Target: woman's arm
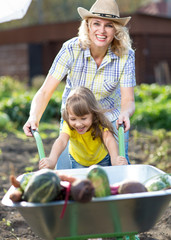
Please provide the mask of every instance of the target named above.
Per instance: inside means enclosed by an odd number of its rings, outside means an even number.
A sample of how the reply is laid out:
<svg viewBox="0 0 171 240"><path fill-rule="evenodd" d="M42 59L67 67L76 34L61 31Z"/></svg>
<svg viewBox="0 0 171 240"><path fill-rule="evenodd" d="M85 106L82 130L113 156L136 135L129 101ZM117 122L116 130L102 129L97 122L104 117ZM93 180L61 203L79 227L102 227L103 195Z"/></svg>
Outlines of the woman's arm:
<svg viewBox="0 0 171 240"><path fill-rule="evenodd" d="M118 129L119 124L125 123L124 124L124 130L125 132L129 130L130 128L130 118L133 114L135 110L134 90L134 88L132 87L121 87L121 111L117 121L116 120L117 127Z"/></svg>
<svg viewBox="0 0 171 240"><path fill-rule="evenodd" d="M104 131L103 134L103 140L106 147L110 156L111 160L111 164L112 166L117 165L127 165L128 163L126 159L126 158L123 157L118 155L118 145L113 135L110 131Z"/></svg>
<svg viewBox="0 0 171 240"><path fill-rule="evenodd" d="M31 128L34 130L38 128L40 119L41 119L42 115L46 108L49 101L58 85L59 85L60 81L57 80L53 77L49 75L48 75L45 80L45 81L41 87L37 92L34 97L31 104L30 115L27 121L23 127L23 129L26 135L28 136L32 136L30 129Z"/></svg>
<svg viewBox="0 0 171 240"><path fill-rule="evenodd" d="M68 134L62 132L56 140L53 145L49 156L48 158L44 158L39 161L39 169L46 168L54 169L56 165L57 161L59 157L66 147L70 137L69 136Z"/></svg>

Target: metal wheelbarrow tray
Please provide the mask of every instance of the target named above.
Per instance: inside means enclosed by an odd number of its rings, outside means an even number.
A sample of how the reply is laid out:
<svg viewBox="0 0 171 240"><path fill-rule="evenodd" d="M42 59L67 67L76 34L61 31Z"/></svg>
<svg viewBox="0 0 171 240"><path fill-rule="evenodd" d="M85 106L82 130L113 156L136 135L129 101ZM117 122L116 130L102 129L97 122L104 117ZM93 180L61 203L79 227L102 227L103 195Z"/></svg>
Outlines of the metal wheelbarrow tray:
<svg viewBox="0 0 171 240"><path fill-rule="evenodd" d="M82 239L102 237L115 237L120 240L124 236L134 236L127 239L135 239L135 234L146 231L153 227L162 215L168 206L171 199L171 189L152 192L114 195L112 196L101 198L95 198L90 202L85 204L72 201L69 201L63 218L61 220L60 215L65 201L56 201L44 204L23 202L17 203L13 203L9 198L10 193L14 190L12 185L2 200L2 204L3 204L9 207L15 207L38 236L44 239L52 240L57 239ZM156 175L165 173L157 168L149 165L125 165L121 166L104 167L109 177L110 185L125 180L136 180L143 183L148 179ZM85 178L87 173L87 168L77 169L60 170L61 172L81 178Z"/></svg>

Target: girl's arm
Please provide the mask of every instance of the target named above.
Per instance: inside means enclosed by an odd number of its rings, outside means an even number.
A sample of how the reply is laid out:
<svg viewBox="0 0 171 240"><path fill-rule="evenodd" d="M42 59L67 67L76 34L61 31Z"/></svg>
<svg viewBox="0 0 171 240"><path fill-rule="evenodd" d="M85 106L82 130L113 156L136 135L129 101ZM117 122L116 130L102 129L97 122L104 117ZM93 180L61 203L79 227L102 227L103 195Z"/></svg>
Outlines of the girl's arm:
<svg viewBox="0 0 171 240"><path fill-rule="evenodd" d="M111 164L112 166L117 165L127 165L128 163L125 157L119 156L118 153L118 145L113 135L110 131L104 131L103 134L103 140L106 147L110 156L111 160Z"/></svg>
<svg viewBox="0 0 171 240"><path fill-rule="evenodd" d="M58 138L57 138L52 147L50 154L48 158L44 158L40 160L39 165L39 169L46 168L54 169L56 165L57 161L59 157L66 147L70 137L69 136L68 134L62 132Z"/></svg>
<svg viewBox="0 0 171 240"><path fill-rule="evenodd" d="M121 87L121 111L117 121L116 120L117 127L118 129L118 125L124 123L124 130L125 132L129 130L130 128L130 118L133 114L135 110L134 90L134 88L132 87Z"/></svg>
<svg viewBox="0 0 171 240"><path fill-rule="evenodd" d="M46 77L45 81L41 87L37 92L34 97L31 104L30 115L27 121L23 127L23 129L26 135L28 136L32 136L30 129L31 128L34 130L38 128L40 119L41 119L42 115L46 108L49 101L58 85L59 85L60 81L57 80L53 77L49 75L49 76Z"/></svg>

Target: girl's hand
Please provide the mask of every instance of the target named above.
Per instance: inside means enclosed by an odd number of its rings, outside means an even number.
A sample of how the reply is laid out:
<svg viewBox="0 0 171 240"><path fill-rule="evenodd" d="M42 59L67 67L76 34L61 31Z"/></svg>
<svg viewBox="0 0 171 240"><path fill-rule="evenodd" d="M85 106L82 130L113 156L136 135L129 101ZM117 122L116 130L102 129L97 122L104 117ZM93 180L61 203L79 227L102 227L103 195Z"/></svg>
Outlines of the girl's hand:
<svg viewBox="0 0 171 240"><path fill-rule="evenodd" d="M112 164L113 166L118 165L128 165L128 163L125 157L121 156L117 156L117 157L114 163Z"/></svg>
<svg viewBox="0 0 171 240"><path fill-rule="evenodd" d="M47 168L52 169L56 168L55 167L55 166L50 158L44 158L40 160L39 163L39 169Z"/></svg>

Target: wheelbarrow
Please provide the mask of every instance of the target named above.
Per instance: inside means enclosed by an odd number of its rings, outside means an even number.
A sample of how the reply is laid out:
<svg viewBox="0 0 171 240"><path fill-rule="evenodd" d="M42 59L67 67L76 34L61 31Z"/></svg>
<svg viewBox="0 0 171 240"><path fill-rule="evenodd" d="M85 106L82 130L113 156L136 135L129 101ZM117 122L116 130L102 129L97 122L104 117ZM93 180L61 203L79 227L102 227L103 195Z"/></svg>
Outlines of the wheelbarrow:
<svg viewBox="0 0 171 240"><path fill-rule="evenodd" d="M112 195L107 197L95 198L90 203L80 203L73 201L68 201L67 207L63 218L60 217L64 205L64 201L55 201L47 203L30 203L23 201L18 203L14 203L8 198L15 188L12 185L5 195L2 200L2 204L6 206L16 208L24 218L34 232L43 239L50 240L85 240L89 238L111 238L131 240L139 239L137 235L139 233L147 231L152 228L162 215L168 206L171 199L171 189L152 192L148 192L129 194L124 194ZM107 173L111 185L126 180L134 180L143 183L150 178L159 174L164 174L166 173L153 166L147 165L124 165L118 166L103 167ZM82 169L70 169L60 170L62 173L74 176L81 179L87 178L86 177L88 169L83 167ZM33 132L37 145L40 158L44 157L44 150L41 138L38 132ZM123 129L119 128L119 153L124 156ZM17 178L21 179L22 175Z"/></svg>

